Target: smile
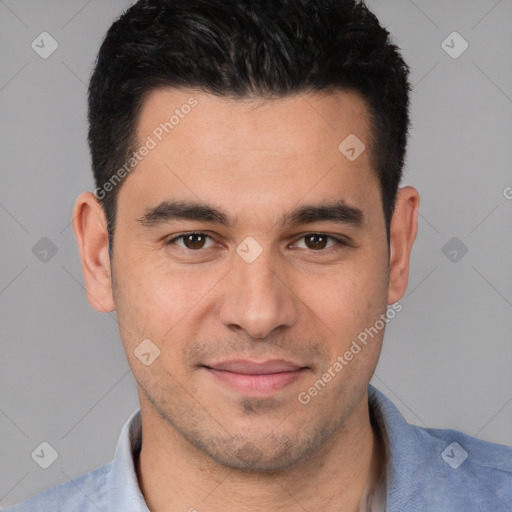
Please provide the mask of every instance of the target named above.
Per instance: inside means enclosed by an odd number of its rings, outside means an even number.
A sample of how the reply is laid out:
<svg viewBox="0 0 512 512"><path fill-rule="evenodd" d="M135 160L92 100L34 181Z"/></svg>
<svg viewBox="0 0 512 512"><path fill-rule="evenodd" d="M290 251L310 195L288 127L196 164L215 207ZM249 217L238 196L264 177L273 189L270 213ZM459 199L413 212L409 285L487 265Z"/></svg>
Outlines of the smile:
<svg viewBox="0 0 512 512"><path fill-rule="evenodd" d="M267 396L283 389L299 379L304 375L308 368L294 364L290 362L280 360L268 361L258 363L240 360L219 363L211 366L202 367L215 379L245 395L254 396Z"/></svg>

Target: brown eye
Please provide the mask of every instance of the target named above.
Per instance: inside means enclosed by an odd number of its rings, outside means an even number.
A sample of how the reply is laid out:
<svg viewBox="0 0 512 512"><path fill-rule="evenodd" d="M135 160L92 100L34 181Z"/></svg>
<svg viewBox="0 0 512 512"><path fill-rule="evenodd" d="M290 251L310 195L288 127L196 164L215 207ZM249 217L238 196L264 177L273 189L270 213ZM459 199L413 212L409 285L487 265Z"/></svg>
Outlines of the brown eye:
<svg viewBox="0 0 512 512"><path fill-rule="evenodd" d="M304 247L300 247L318 252L327 249L331 248L333 246L338 245L340 246L347 245L343 240L327 235L323 233L310 233L301 237L298 242L300 242L303 240ZM332 242L329 246L328 244L330 240Z"/></svg>
<svg viewBox="0 0 512 512"><path fill-rule="evenodd" d="M175 244L190 250L194 250L196 251L205 248L205 243L207 239L211 239L211 237L203 233L188 233L177 236L167 242L167 245ZM183 245L175 243L179 240L182 240Z"/></svg>
<svg viewBox="0 0 512 512"><path fill-rule="evenodd" d="M312 234L306 236L305 239L307 241L306 244L308 248L318 250L325 249L327 242L328 237L324 235L320 234Z"/></svg>

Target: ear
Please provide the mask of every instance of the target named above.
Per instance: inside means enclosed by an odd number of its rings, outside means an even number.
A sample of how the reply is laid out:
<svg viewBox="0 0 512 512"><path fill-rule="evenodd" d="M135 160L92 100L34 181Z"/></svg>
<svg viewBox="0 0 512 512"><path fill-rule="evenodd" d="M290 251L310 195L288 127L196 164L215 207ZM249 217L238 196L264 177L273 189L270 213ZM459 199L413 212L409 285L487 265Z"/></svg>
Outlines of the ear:
<svg viewBox="0 0 512 512"><path fill-rule="evenodd" d="M108 252L108 236L106 219L103 208L92 192L84 192L76 200L73 212L73 227L81 256L82 268L89 302L98 312L109 312L114 310L110 265L110 260Z"/></svg>
<svg viewBox="0 0 512 512"><path fill-rule="evenodd" d="M418 191L414 187L407 186L398 189L395 208L390 225L390 247L389 270L388 304L393 304L403 297L407 288L409 276L409 262L411 250L417 234L418 216L420 199Z"/></svg>

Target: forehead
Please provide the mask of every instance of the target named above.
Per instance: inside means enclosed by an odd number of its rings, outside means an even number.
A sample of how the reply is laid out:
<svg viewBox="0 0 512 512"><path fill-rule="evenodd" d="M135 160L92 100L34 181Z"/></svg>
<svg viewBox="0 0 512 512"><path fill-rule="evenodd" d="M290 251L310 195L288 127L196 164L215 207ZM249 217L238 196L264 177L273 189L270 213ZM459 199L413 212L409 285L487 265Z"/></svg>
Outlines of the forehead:
<svg viewBox="0 0 512 512"><path fill-rule="evenodd" d="M284 204L290 208L307 195L311 202L319 199L331 201L342 199L352 204L363 203L374 194L378 186L370 161L368 111L364 100L356 92L310 93L269 100L255 99L229 99L197 91L165 88L151 91L143 103L137 125L137 147L151 146L127 180L128 192L121 191L119 195L127 195L131 189L138 192L130 198L131 205L146 208L169 198L206 200L214 195L217 203L242 208L244 204L264 210L266 204ZM346 158L347 139L359 151L365 148L356 159Z"/></svg>
<svg viewBox="0 0 512 512"><path fill-rule="evenodd" d="M183 143L182 150L193 149L200 143L202 149L215 154L224 149L223 143L230 144L233 149L262 152L277 151L281 153L288 151L315 154L327 149L332 153L338 150L338 144L348 135L355 134L367 142L369 137L368 112L365 100L355 91L320 92L301 94L270 100L259 98L231 99L193 90L162 88L151 91L146 97L142 106L137 129L138 141L143 141L146 136L152 135L159 140L172 134L172 138ZM237 142L246 142L244 147L234 147Z"/></svg>

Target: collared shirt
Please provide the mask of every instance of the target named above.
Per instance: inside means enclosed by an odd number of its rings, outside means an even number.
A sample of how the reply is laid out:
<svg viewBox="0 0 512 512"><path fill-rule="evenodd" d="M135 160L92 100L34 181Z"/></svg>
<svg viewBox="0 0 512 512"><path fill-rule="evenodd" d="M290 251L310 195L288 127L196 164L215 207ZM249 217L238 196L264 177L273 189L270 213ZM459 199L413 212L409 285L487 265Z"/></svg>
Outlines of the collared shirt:
<svg viewBox="0 0 512 512"><path fill-rule="evenodd" d="M449 429L430 429L408 424L393 403L370 384L368 388L370 413L373 422L379 429L382 436L387 463L385 468L386 480L385 490L385 512L512 512L512 448L476 439L461 432ZM137 480L134 459L141 447L141 419L140 410L136 410L123 427L115 452L114 460L95 470L42 492L27 500L8 509L9 512L149 512Z"/></svg>

